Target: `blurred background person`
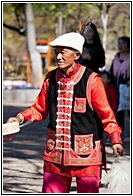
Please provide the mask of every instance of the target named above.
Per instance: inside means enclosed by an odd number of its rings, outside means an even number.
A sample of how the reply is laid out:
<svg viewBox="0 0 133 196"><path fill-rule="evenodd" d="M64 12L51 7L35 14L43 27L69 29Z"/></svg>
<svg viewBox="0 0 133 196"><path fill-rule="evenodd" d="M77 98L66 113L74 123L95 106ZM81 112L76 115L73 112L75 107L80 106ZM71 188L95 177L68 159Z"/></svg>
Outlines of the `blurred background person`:
<svg viewBox="0 0 133 196"><path fill-rule="evenodd" d="M109 103L111 107L114 112L115 113L116 113L118 105L118 99L117 92L111 80L111 75L109 71L110 70L105 69L101 71L100 74L101 77L103 81L107 97Z"/></svg>
<svg viewBox="0 0 133 196"><path fill-rule="evenodd" d="M80 60L79 60L81 64L89 68L98 73L99 73L99 68L102 68L105 64L105 52L101 43L100 38L96 27L92 22L90 26L90 28L86 31L88 32L84 33L85 41L83 48L82 56L81 56Z"/></svg>
<svg viewBox="0 0 133 196"><path fill-rule="evenodd" d="M130 38L126 36L121 36L123 37L118 38L118 51L115 55L114 60L113 58L112 64L110 70L112 78L112 82L113 81L118 93L119 101L117 113L116 117L117 119L118 124L122 129L122 133L124 132L124 128L125 124L124 125L125 117L125 111L128 111L128 115L130 115L130 91L129 93L127 101L126 98L126 93L125 91L122 95L122 91L125 84L125 90L126 88L126 87L130 86ZM127 134L126 132L126 138L123 138L123 141L127 142L130 141L129 134L130 136L130 132ZM123 101L125 100L125 102L121 103L122 99ZM121 86L122 84L123 86L123 87ZM124 97L125 95L125 98Z"/></svg>
<svg viewBox="0 0 133 196"><path fill-rule="evenodd" d="M103 81L104 85L107 98L111 108L112 108L113 111L116 116L116 112L118 107L118 98L117 91L114 86L111 80L111 75L109 71L110 70L106 68L100 71L102 72L99 73ZM107 137L105 132L104 134L104 138L106 146L107 145L111 145L111 143L109 139Z"/></svg>

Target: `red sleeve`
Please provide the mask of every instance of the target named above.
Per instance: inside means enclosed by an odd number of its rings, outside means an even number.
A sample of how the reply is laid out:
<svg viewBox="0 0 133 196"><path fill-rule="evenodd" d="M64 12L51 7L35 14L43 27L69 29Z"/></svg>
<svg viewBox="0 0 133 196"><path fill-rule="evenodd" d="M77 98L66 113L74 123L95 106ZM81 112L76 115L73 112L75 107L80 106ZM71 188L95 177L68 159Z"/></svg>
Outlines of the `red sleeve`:
<svg viewBox="0 0 133 196"><path fill-rule="evenodd" d="M48 114L48 91L49 81L51 73L50 71L46 76L45 80L44 81L41 89L40 92L36 98L35 103L29 108L24 111L20 112L24 117L24 121L26 121L32 119L34 121L40 121L47 118Z"/></svg>
<svg viewBox="0 0 133 196"><path fill-rule="evenodd" d="M97 77L96 75L92 84L91 93L91 97L92 105L94 109L98 115L103 125L104 130L107 134L112 143L113 144L118 143L122 143L120 135L122 131L121 132L121 128L118 125L115 118L114 113L109 104L107 98L104 86L101 78L97 75Z"/></svg>

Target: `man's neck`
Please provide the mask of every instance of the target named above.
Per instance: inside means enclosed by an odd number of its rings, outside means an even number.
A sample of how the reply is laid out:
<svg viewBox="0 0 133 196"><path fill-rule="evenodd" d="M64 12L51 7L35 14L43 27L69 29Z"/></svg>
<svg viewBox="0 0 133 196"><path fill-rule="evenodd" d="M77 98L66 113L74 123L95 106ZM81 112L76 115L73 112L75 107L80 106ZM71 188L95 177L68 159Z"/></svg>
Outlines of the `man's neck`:
<svg viewBox="0 0 133 196"><path fill-rule="evenodd" d="M60 69L61 73L67 76L71 76L75 74L76 74L79 69L81 65L79 63L75 62L72 66L71 64L71 67L65 70L66 69Z"/></svg>

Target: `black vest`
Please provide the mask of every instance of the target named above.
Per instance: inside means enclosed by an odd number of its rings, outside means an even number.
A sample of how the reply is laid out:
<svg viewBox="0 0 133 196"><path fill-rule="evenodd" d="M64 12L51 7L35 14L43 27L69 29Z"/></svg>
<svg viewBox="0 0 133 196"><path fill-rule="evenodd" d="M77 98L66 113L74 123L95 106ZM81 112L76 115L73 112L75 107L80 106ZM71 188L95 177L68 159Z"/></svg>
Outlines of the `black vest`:
<svg viewBox="0 0 133 196"><path fill-rule="evenodd" d="M92 110L88 103L86 96L86 87L89 76L93 72L89 69L87 67L80 81L74 86L74 90L72 108L73 108L74 108L74 103L75 97L82 98L86 98L86 112L84 113L80 113L76 112L72 109L71 122L71 137L72 147L73 149L74 139L74 135L81 135L94 134L94 141L101 140L103 137L103 127L98 117L98 116L94 110ZM58 85L55 79L56 69L52 71L52 72L49 85L48 94L49 114L49 121L48 128L50 128L52 130L56 131L56 122L57 102L57 95L58 95L57 91L58 89Z"/></svg>

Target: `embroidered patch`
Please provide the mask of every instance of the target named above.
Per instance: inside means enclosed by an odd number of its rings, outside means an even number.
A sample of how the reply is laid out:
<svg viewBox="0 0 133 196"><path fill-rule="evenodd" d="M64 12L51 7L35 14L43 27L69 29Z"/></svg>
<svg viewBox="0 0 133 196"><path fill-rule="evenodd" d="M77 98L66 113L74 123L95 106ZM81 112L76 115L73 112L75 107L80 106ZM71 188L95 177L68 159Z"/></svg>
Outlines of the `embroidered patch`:
<svg viewBox="0 0 133 196"><path fill-rule="evenodd" d="M46 149L49 151L53 150L55 146L55 132L50 130L49 128L48 130L48 134L46 140Z"/></svg>
<svg viewBox="0 0 133 196"><path fill-rule="evenodd" d="M93 137L93 134L88 134L90 135L75 135L75 152L79 155L86 155L90 154L93 150L93 139L92 141Z"/></svg>
<svg viewBox="0 0 133 196"><path fill-rule="evenodd" d="M48 141L47 139L46 147L47 149L52 150L54 149L55 142L51 139L49 139Z"/></svg>
<svg viewBox="0 0 133 196"><path fill-rule="evenodd" d="M75 97L74 106L74 112L85 113L86 111L86 98L79 98Z"/></svg>

